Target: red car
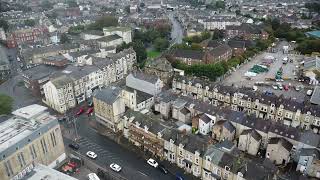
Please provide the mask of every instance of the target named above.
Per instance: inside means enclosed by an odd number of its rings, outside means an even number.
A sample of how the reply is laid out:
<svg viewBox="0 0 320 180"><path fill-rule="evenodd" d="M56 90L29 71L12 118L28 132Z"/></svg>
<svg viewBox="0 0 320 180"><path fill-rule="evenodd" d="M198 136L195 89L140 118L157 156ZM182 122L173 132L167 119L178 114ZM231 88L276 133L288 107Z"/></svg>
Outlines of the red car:
<svg viewBox="0 0 320 180"><path fill-rule="evenodd" d="M77 113L75 114L77 115L81 115L84 111L85 110L81 107Z"/></svg>
<svg viewBox="0 0 320 180"><path fill-rule="evenodd" d="M94 109L93 107L92 107L88 109L86 113L88 115L92 113Z"/></svg>
<svg viewBox="0 0 320 180"><path fill-rule="evenodd" d="M284 85L284 90L287 91L289 90L289 86L288 85Z"/></svg>

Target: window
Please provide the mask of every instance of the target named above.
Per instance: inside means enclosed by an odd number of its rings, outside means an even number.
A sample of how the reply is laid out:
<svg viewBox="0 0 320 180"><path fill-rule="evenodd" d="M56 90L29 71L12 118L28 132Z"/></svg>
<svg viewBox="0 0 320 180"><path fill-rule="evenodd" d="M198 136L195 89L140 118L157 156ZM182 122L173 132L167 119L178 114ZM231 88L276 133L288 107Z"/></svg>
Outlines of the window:
<svg viewBox="0 0 320 180"><path fill-rule="evenodd" d="M40 140L40 144L41 142L42 149L45 155L48 151L47 146L47 145L44 138Z"/></svg>
<svg viewBox="0 0 320 180"><path fill-rule="evenodd" d="M37 157L37 156L34 145L33 143L29 148L31 153L32 159L38 158Z"/></svg>
<svg viewBox="0 0 320 180"><path fill-rule="evenodd" d="M25 166L26 165L24 157L23 152L20 152L18 155L18 160L21 168Z"/></svg>
<svg viewBox="0 0 320 180"><path fill-rule="evenodd" d="M56 138L54 132L53 132L51 133L50 134L50 135L53 147L55 147L57 143L56 140Z"/></svg>
<svg viewBox="0 0 320 180"><path fill-rule="evenodd" d="M11 164L9 160L4 163L7 175L9 177L14 174L13 173L13 172Z"/></svg>

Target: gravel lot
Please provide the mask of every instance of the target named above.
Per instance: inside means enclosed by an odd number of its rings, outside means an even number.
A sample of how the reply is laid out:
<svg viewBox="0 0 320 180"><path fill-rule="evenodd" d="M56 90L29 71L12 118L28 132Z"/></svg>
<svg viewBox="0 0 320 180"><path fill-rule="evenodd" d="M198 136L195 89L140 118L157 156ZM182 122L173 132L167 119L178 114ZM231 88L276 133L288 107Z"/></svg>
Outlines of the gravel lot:
<svg viewBox="0 0 320 180"><path fill-rule="evenodd" d="M280 84L285 85L289 85L289 82L293 86L300 86L303 84L294 79L298 70L297 66L298 66L300 61L303 59L303 55L289 54L284 54L282 50L283 45L287 42L280 42L276 47L274 53L268 52L264 52L252 58L251 61L243 65L238 69L223 80L222 83L224 85L231 85L239 87L253 87L255 82L266 82L271 85L258 86L258 90L263 92L267 90L274 92L277 96L282 94L286 97L295 99L298 101L304 101L307 88L303 90L298 92L292 86L288 91L280 90L273 90L272 85L277 83L273 80L266 80L266 78L274 78L277 71L282 67L283 69L283 78L287 78L291 80L285 80ZM269 56L273 56L276 60L270 65L268 72L257 74L257 76L251 78L251 80L248 79L243 75L252 68L256 64L262 63L264 59ZM289 57L289 59L293 59L292 63L288 62L287 64L283 64L283 57Z"/></svg>

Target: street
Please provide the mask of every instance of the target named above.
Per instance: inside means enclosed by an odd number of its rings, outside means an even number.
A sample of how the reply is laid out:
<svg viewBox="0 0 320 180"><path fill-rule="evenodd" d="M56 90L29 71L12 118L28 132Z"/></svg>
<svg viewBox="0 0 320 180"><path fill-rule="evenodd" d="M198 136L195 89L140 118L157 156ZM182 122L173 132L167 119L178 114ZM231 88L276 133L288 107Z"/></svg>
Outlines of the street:
<svg viewBox="0 0 320 180"><path fill-rule="evenodd" d="M182 43L183 35L183 30L179 22L174 18L174 14L173 13L169 13L168 17L172 24L171 36L172 40L172 44L178 44Z"/></svg>
<svg viewBox="0 0 320 180"><path fill-rule="evenodd" d="M88 151L94 151L98 156L96 160L91 160L103 167L107 167L108 168L111 163L117 163L122 167L122 171L119 173L126 178L132 180L142 180L153 179L157 180L168 179L175 179L175 176L172 174L164 174L159 170L152 167L147 164L145 159L133 152L128 150L110 139L97 133L94 129L90 128L88 121L90 121L86 115L82 115L77 118L77 131L80 138L77 141L80 146L79 152L83 155ZM64 138L65 144L67 146L72 142L70 139Z"/></svg>

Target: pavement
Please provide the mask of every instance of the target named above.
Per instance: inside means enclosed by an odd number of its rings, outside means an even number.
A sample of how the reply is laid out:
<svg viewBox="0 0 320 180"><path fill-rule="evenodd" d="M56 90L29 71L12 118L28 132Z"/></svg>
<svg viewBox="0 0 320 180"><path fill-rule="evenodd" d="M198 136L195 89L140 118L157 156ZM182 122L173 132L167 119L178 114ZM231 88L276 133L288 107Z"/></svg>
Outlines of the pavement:
<svg viewBox="0 0 320 180"><path fill-rule="evenodd" d="M280 42L275 48L277 52L263 52L250 59L250 61L245 64L243 64L237 69L224 79L221 83L225 85L231 85L239 87L253 87L255 82L267 82L271 84L268 86L258 86L258 90L262 91L262 92L266 91L273 92L274 94L279 96L283 94L285 97L294 99L297 101L301 102L305 99L306 95L306 90L298 92L292 86L288 91L280 90L275 90L270 86L277 83L274 81L266 81L265 77L266 78L274 78L277 71L282 67L283 69L283 76L292 80L286 80L280 83L283 85L300 86L304 84L293 79L297 77L298 68L297 67L303 56L295 54L284 54L282 51L282 47L286 42ZM256 64L262 63L263 59L268 56L272 56L277 59L270 65L268 72L257 74L257 76L253 77L249 80L243 75ZM288 57L293 59L293 63L288 62L285 66L282 62L283 57Z"/></svg>
<svg viewBox="0 0 320 180"><path fill-rule="evenodd" d="M95 152L99 157L95 160L91 160L100 166L104 167L108 167L111 163L115 163L119 164L122 168L122 170L119 174L124 177L131 180L143 180L152 179L156 180L171 179L175 179L175 175L173 173L165 174L147 164L145 157L140 154L140 152L127 150L129 149L120 145L116 142L102 135L98 134L96 130L90 127L90 121L86 115L80 115L76 121L77 133L79 137L77 140L80 146L79 153L85 156L85 153L90 150ZM71 127L67 128L63 126L64 139L66 146L74 140L75 135L71 135L76 132Z"/></svg>

